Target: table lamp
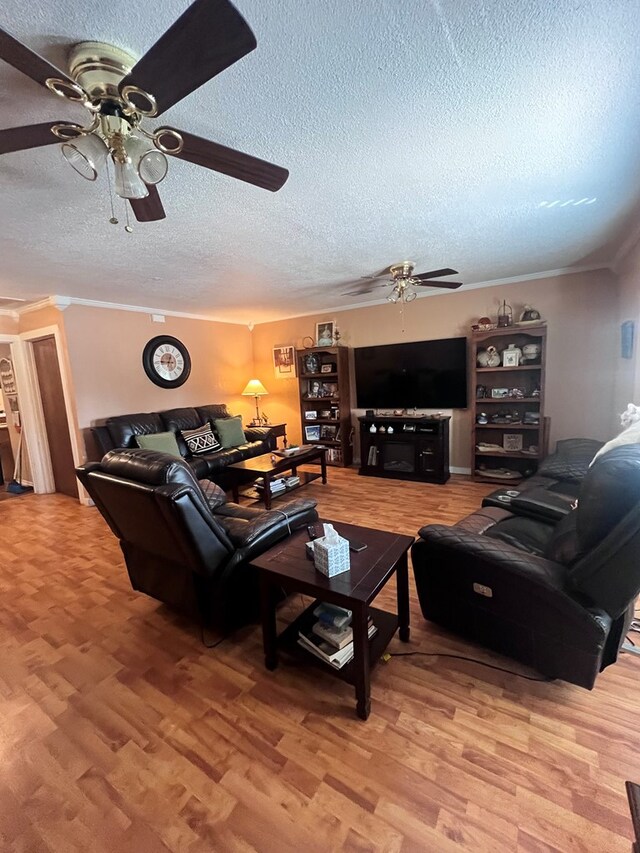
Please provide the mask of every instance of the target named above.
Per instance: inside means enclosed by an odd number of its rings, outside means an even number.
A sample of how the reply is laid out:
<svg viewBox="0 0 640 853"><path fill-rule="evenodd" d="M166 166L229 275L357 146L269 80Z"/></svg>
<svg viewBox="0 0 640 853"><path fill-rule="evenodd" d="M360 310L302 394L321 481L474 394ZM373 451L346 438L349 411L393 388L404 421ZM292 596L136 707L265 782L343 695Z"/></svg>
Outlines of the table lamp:
<svg viewBox="0 0 640 853"><path fill-rule="evenodd" d="M260 397L268 394L268 391L258 379L250 379L242 393L242 396L252 396L255 398L256 412L255 423L259 424L261 420L259 412L259 401Z"/></svg>

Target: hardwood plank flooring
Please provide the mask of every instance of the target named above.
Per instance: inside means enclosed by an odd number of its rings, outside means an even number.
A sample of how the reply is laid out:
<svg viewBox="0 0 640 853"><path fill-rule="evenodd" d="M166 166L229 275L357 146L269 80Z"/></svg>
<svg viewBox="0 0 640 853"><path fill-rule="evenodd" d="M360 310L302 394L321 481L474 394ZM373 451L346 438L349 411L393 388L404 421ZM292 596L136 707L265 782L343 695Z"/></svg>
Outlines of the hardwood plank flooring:
<svg viewBox="0 0 640 853"><path fill-rule="evenodd" d="M637 733L637 707L640 700L640 660L625 655L602 675L592 692L562 683L538 683L463 661L440 657L394 658L376 668L372 681L372 713L366 724L355 717L352 688L309 667L282 664L274 674L263 669L260 629L250 626L213 650L203 647L197 627L130 588L119 547L97 511L61 495L31 496L1 502L3 546L0 552L0 712L2 721L0 787L0 848L4 851L150 851L454 851L629 851L631 833L623 779L640 777L640 738ZM298 494L317 497L321 516L412 534L428 522L452 523L475 509L491 487L454 477L445 487L357 477L352 470L329 469L329 484L313 483ZM411 579L412 650L459 654L532 675L514 662L486 652L423 621ZM282 620L292 618L302 603L297 596L282 607ZM393 584L380 597L381 606L394 607ZM401 652L405 646L394 639L390 648Z"/></svg>

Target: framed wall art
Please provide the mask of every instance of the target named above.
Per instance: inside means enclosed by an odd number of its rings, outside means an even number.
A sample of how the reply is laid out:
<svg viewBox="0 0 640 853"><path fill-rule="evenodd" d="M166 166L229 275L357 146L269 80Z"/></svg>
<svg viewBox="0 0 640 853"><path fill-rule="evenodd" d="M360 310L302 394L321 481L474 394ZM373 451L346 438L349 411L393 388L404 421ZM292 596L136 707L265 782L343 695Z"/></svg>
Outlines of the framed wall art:
<svg viewBox="0 0 640 853"><path fill-rule="evenodd" d="M633 320L626 320L621 325L621 357L627 359L631 359L633 355L634 343L635 324Z"/></svg>
<svg viewBox="0 0 640 853"><path fill-rule="evenodd" d="M295 378L296 374L295 351L293 346L277 346L273 348L273 362L276 378Z"/></svg>

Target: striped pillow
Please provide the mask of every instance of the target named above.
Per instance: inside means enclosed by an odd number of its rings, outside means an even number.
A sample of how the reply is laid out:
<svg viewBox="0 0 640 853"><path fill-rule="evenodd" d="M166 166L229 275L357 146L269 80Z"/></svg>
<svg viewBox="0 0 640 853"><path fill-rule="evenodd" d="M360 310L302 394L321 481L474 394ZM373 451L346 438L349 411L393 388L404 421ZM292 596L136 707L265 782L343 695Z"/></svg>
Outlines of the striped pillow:
<svg viewBox="0 0 640 853"><path fill-rule="evenodd" d="M199 428L191 430L183 430L181 433L182 437L187 445L189 452L194 455L215 452L223 448L214 434L210 423Z"/></svg>

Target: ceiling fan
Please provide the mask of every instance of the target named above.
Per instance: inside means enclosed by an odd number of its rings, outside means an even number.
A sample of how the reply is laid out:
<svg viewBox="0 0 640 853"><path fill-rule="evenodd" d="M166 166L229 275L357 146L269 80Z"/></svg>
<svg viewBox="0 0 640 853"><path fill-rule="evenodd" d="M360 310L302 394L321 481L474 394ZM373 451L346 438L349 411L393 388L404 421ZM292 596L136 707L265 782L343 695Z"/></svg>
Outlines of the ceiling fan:
<svg viewBox="0 0 640 853"><path fill-rule="evenodd" d="M168 172L167 154L275 192L281 188L289 176L286 169L217 143L168 126L148 130L143 121L159 115L257 47L257 42L249 26L229 0L196 0L138 61L117 47L98 42L83 42L70 49L68 74L60 70L0 27L0 57L54 94L86 108L89 113L86 126L62 120L0 130L0 154L59 143L66 161L82 176L93 181L104 166L109 177L109 160L113 164L115 193L128 200L138 221L155 221L166 217L156 186ZM117 224L112 204L112 223Z"/></svg>
<svg viewBox="0 0 640 853"><path fill-rule="evenodd" d="M390 302L411 302L416 298L417 294L414 288L419 287L456 289L462 286L462 282L444 282L432 280L445 276L457 274L456 270L449 268L438 269L418 274L413 274L415 264L407 261L389 266L374 275L364 277L359 280L374 282L378 279L385 278L384 282L370 285L356 290L349 291L342 295L360 295L373 292L379 287L387 287L392 284L392 289L386 299Z"/></svg>

